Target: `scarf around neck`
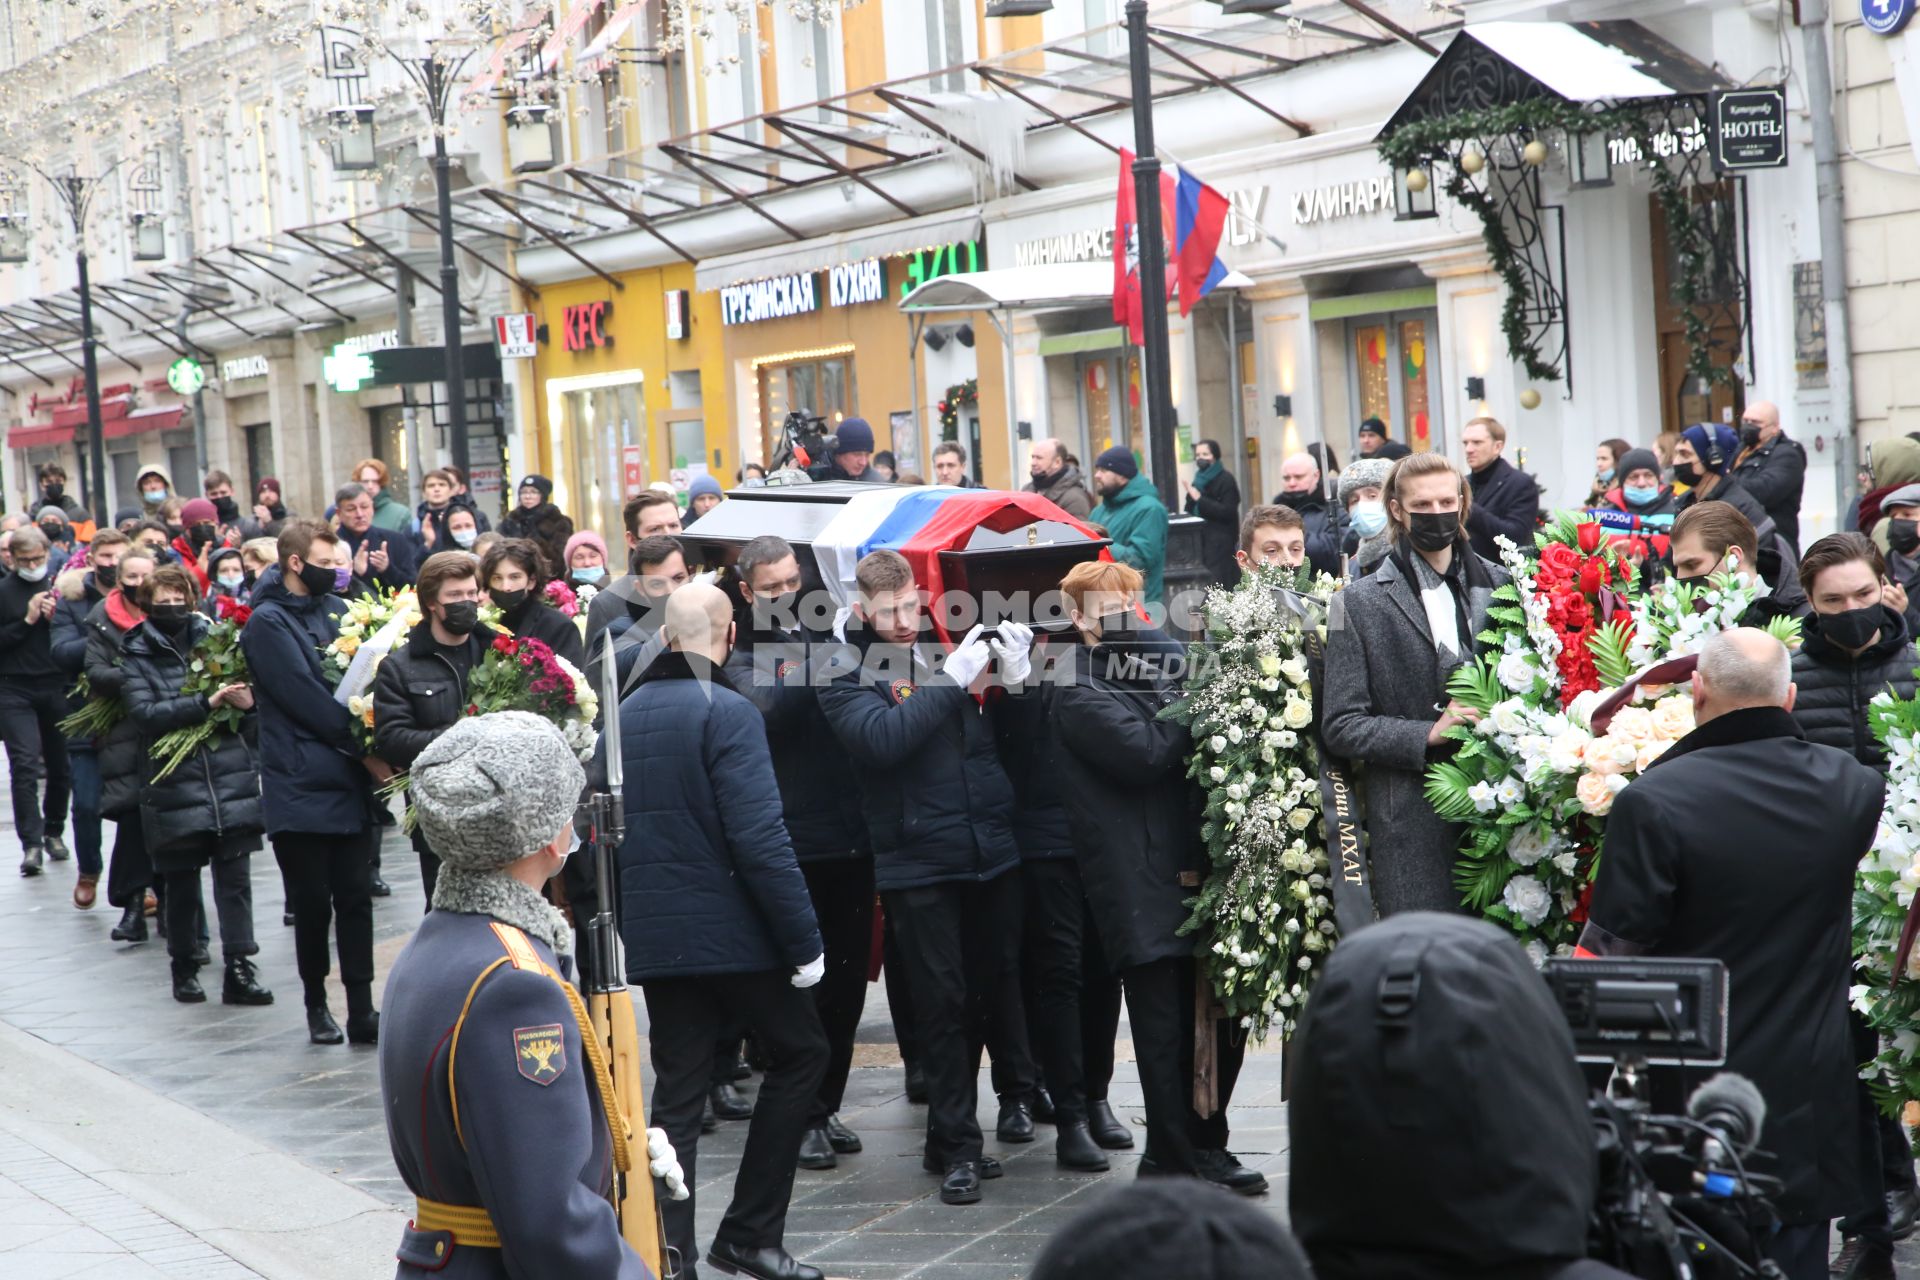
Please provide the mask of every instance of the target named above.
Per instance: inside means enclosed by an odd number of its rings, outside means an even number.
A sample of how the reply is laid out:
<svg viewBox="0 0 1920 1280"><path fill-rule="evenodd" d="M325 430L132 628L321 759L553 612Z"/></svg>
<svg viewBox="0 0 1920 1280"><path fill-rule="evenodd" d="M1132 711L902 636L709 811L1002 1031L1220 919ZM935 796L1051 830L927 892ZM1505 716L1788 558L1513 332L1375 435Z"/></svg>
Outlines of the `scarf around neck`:
<svg viewBox="0 0 1920 1280"><path fill-rule="evenodd" d="M1223 471L1223 464L1217 461L1196 470L1191 482L1193 486L1204 491L1211 481Z"/></svg>

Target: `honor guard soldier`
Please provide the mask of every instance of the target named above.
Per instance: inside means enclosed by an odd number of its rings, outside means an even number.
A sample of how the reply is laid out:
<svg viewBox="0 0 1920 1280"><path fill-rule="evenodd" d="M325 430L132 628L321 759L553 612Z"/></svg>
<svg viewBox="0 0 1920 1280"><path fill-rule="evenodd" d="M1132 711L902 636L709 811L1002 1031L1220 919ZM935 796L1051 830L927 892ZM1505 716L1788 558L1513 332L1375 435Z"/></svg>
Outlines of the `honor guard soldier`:
<svg viewBox="0 0 1920 1280"><path fill-rule="evenodd" d="M650 1269L626 1242L608 1196L616 1172L635 1162L646 1177L645 1135L631 1153L605 1062L581 998L562 975L569 924L538 890L567 860L584 773L558 731L532 713L504 712L462 719L421 753L409 775L418 819L442 866L430 912L393 967L387 989L380 1067L391 1149L418 1206L397 1250L397 1277L650 1280Z"/></svg>

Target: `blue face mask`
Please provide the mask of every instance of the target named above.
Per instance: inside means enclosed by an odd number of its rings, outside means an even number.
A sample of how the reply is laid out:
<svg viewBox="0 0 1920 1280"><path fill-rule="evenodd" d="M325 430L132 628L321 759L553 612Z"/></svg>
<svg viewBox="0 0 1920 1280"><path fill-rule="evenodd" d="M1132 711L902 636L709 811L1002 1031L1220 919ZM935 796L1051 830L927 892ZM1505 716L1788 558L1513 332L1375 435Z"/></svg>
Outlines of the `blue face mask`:
<svg viewBox="0 0 1920 1280"><path fill-rule="evenodd" d="M591 585L599 583L605 575L605 566L590 566L588 567L576 568L573 572L574 579L583 584Z"/></svg>
<svg viewBox="0 0 1920 1280"><path fill-rule="evenodd" d="M1658 487L1626 487L1623 491L1624 497L1629 504L1640 506L1651 504L1658 498L1660 491Z"/></svg>
<svg viewBox="0 0 1920 1280"><path fill-rule="evenodd" d="M143 498L150 505L158 505L165 502L168 496L168 491L164 488L148 488L143 490Z"/></svg>
<svg viewBox="0 0 1920 1280"><path fill-rule="evenodd" d="M237 592L244 583L244 574L220 574L217 580L221 586L231 591Z"/></svg>
<svg viewBox="0 0 1920 1280"><path fill-rule="evenodd" d="M1353 527L1363 537L1371 537L1377 535L1387 526L1387 515L1382 502L1362 500L1354 504L1350 514Z"/></svg>
<svg viewBox="0 0 1920 1280"><path fill-rule="evenodd" d="M1597 472L1597 480L1602 483L1608 483L1612 481L1616 473L1616 469L1613 466Z"/></svg>

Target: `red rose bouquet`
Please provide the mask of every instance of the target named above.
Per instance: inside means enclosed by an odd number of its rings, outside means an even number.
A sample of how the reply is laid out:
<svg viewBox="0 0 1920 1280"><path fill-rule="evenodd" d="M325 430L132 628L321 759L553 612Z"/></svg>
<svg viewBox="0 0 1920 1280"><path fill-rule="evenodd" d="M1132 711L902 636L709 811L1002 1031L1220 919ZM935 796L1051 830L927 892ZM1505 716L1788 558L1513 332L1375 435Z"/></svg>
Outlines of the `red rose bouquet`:
<svg viewBox="0 0 1920 1280"><path fill-rule="evenodd" d="M251 681L239 635L251 616L251 608L229 597L217 597L215 603L217 620L189 654L187 675L182 688L182 694L208 696L224 686ZM228 703L211 709L207 717L198 724L166 733L153 744L151 756L159 762L152 780L163 780L220 732L238 732L246 712Z"/></svg>
<svg viewBox="0 0 1920 1280"><path fill-rule="evenodd" d="M592 726L599 706L583 674L539 640L499 636L469 678L467 715L478 715L507 710L527 711L547 719L560 729L581 759L590 757L598 738Z"/></svg>

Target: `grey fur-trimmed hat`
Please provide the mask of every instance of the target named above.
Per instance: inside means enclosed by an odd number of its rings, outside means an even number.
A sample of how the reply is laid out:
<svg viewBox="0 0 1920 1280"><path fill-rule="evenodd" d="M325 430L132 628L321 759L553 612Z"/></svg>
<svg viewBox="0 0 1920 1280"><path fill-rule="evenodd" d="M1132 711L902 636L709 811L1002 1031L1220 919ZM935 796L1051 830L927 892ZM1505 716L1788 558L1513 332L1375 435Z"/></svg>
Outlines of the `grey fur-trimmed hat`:
<svg viewBox="0 0 1920 1280"><path fill-rule="evenodd" d="M586 775L559 731L544 719L527 712L507 711L460 719L421 753L410 771L410 789L417 817L430 845L446 866L478 873L496 872L550 843L573 815Z"/></svg>
<svg viewBox="0 0 1920 1280"><path fill-rule="evenodd" d="M1393 466L1393 460L1377 458L1363 458L1352 461L1346 470L1341 473L1338 484L1338 497L1342 508L1348 505L1353 492L1366 486L1384 487Z"/></svg>

